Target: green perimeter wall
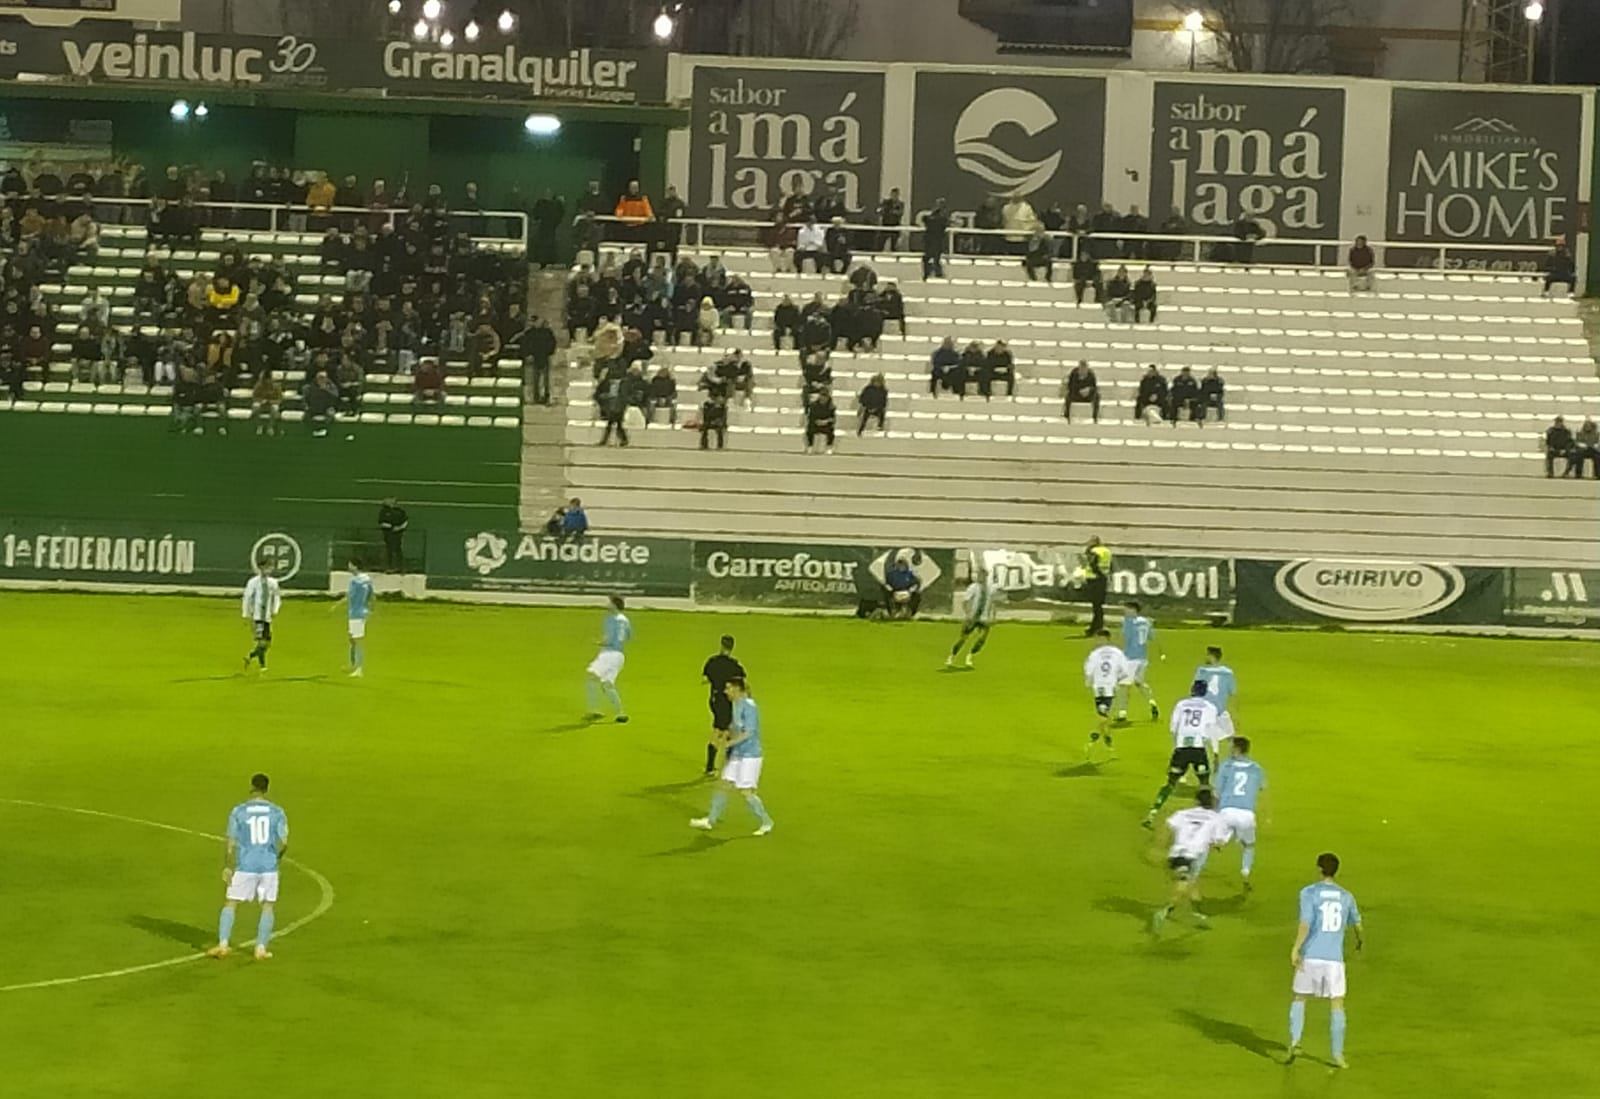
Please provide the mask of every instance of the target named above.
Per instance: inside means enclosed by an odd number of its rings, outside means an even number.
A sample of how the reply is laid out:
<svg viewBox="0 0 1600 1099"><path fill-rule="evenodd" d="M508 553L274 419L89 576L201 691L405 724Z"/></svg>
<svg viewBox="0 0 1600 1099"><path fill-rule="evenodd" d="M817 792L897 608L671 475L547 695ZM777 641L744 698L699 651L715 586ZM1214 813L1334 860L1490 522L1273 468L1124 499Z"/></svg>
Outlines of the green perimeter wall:
<svg viewBox="0 0 1600 1099"><path fill-rule="evenodd" d="M590 178L601 178L608 192L620 191L629 178L639 177L658 195L665 175L665 128L625 122L569 121L555 138L531 139L522 128L520 116L493 114L428 114L425 110L369 112L331 107L327 110L212 104L205 122L174 123L167 112L171 102L0 97L0 109L16 134L65 135L72 120L105 120L111 122L113 151L158 177L167 164L221 167L238 181L255 160L329 172L336 178L352 172L365 184L378 177L394 183L408 174L418 189L436 181L453 197L467 180L476 180L487 204L502 202L514 183L531 199L548 186L571 202Z"/></svg>
<svg viewBox="0 0 1600 1099"><path fill-rule="evenodd" d="M290 424L286 435L258 438L241 420L227 437L174 435L162 419L18 413L0 416L0 515L121 519L176 523L199 520L284 527L316 527L370 537L374 532L378 502L393 493L409 508L413 528L517 526L519 493L520 430L509 429L359 425L351 442L338 433L317 440Z"/></svg>

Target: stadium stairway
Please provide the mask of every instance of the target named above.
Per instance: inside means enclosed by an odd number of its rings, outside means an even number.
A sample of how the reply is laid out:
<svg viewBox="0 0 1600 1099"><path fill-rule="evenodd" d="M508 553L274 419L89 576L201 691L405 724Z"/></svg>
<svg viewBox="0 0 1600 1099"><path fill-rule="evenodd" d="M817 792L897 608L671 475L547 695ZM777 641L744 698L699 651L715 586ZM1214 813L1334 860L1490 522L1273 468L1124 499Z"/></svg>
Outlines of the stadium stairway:
<svg viewBox="0 0 1600 1099"><path fill-rule="evenodd" d="M566 470L567 398L569 371L552 368L550 407L532 403L525 404L523 413L522 456L519 483L519 516L524 529L539 529L557 506L569 499ZM563 308L564 278L559 270L544 270L534 274L530 281L530 316L549 318L558 331ZM558 350L558 360L568 352Z"/></svg>
<svg viewBox="0 0 1600 1099"><path fill-rule="evenodd" d="M1592 484L1543 478L1541 435L1551 416L1600 415L1600 382L1573 302L1543 299L1528 277L1389 271L1373 295L1350 296L1341 272L1292 267L1155 264L1163 305L1157 325L1112 325L1098 307L1073 305L1071 286L1027 283L1012 259L952 259L947 280L923 283L914 257L877 257L879 277L898 282L909 307L908 337L886 336L879 353L833 356L841 436L834 456L803 455L798 367L793 351L774 352L767 326L779 295L839 297L843 278L773 273L765 253L724 249L723 263L750 279L759 299L753 333L725 332L718 348L658 347L655 363L672 365L680 388L680 421L692 419L698 375L725 349L742 348L756 365L755 407L733 411L727 452L700 452L696 433L659 425L636 433L631 448L598 447L586 365L574 366L567 410L566 485L614 530L656 535L733 534L786 539L956 544L1077 542L1089 532L1144 550L1273 556L1354 555L1470 562L1600 566L1600 495ZM945 334L958 342L1008 340L1018 360L1017 395L986 401L928 394L928 355ZM1168 375L1218 366L1229 388L1225 423L1146 425L1131 418L1138 377L1150 362ZM1062 417L1061 380L1080 358L1096 369L1104 401L1100 424L1078 405L1070 425ZM881 371L891 390L888 431L855 436L854 394Z"/></svg>

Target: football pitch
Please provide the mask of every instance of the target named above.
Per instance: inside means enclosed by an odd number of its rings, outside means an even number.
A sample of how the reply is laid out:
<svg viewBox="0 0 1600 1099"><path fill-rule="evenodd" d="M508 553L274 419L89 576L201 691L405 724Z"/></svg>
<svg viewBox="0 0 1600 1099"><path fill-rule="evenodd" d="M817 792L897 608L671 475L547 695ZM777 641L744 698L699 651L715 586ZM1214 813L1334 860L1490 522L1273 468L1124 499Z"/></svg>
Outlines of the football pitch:
<svg viewBox="0 0 1600 1099"><path fill-rule="evenodd" d="M1002 1096L1575 1096L1596 1094L1594 819L1600 663L1590 643L1162 629L1167 659L1150 670L1164 709L1181 695L1207 644L1222 644L1240 682L1237 722L1268 774L1253 895L1240 895L1237 846L1214 853L1202 877L1212 929L1146 930L1167 889L1161 842L1138 825L1163 774L1171 737L1138 711L1108 766L1082 764L1093 713L1080 674L1087 644L1064 626L999 624L974 673L942 672L954 626L639 610L621 686L633 723L582 726L583 677L603 616L593 611L381 604L371 622L365 680L345 678L343 615L323 600L287 600L266 676L234 674L250 642L235 599L1 595L0 1041L5 1095L189 1098L245 1089L288 1096L951 1097ZM1337 851L1366 923L1368 949L1350 960L1348 1071L1327 1068L1327 1009L1310 1005L1304 1061L1282 1067L1297 898L1321 850ZM289 854L272 961L194 959L215 938L225 817L261 769L291 821ZM763 716L763 795L777 829L761 839L738 798L711 836L691 831L711 792L700 777L708 719L699 671L723 630L734 632ZM257 910L243 906L235 941L253 936Z"/></svg>

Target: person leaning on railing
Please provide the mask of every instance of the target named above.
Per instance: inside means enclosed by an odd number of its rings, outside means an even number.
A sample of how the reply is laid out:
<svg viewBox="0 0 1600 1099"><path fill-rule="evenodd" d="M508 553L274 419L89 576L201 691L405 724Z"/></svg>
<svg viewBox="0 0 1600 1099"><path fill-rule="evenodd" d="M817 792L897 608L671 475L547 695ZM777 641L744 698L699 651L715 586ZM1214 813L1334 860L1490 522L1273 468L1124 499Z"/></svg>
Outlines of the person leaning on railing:
<svg viewBox="0 0 1600 1099"><path fill-rule="evenodd" d="M651 235L650 227L655 218L655 213L649 198L642 192L639 180L630 180L615 204L613 213L620 223L619 239L648 243Z"/></svg>
<svg viewBox="0 0 1600 1099"><path fill-rule="evenodd" d="M1576 293L1577 270L1575 257L1568 246L1565 237L1558 237L1543 261L1544 276L1543 285L1543 295L1548 297L1554 286L1565 286L1569 295Z"/></svg>

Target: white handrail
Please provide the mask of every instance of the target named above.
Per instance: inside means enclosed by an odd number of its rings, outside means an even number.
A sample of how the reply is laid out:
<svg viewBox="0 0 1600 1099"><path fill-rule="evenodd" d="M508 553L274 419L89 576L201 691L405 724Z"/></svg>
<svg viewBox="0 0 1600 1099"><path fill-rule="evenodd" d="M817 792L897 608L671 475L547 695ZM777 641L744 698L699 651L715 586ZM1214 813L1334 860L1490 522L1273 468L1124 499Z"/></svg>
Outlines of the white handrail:
<svg viewBox="0 0 1600 1099"><path fill-rule="evenodd" d="M189 208L205 211L222 210L264 212L268 215L268 224L264 226L234 225L203 225L199 228L252 230L279 232L289 228L279 220L295 214L310 217L331 217L344 221L383 218L384 222L397 228L400 222L411 217L414 203L396 207L380 206L315 206L305 203L260 203L240 201L221 202L195 199ZM513 236L490 237L485 234L472 234L483 239L527 241L529 216L523 211L493 210L464 210L447 208L441 212L448 219L476 219L486 223L495 220L514 223L518 231ZM152 197L77 195L64 192L49 199L82 202L93 208L112 206L140 209L150 207L157 201L165 202L168 208L184 208L181 201ZM36 196L23 196L24 205ZM121 222L131 227L139 223Z"/></svg>
<svg viewBox="0 0 1600 1099"><path fill-rule="evenodd" d="M1537 274L1543 271L1540 261L1549 244L1446 243L1422 241L1369 241L1382 269L1395 272L1422 269L1465 275ZM1181 247L1179 257L1101 257L1108 262L1208 262L1204 253L1212 245L1236 246L1244 242L1232 235L1107 232L1074 233L1064 230L1045 234L1057 244L1058 258L1069 262L1076 257L1080 241L1135 241L1142 245L1177 242ZM694 217L642 225L609 215L598 215L595 221L626 225L641 236L664 224L690 230L684 243L697 250L705 249L706 230L731 230L759 237L780 230L786 233L798 230L804 223ZM1252 242L1255 250L1301 249L1310 255L1273 255L1256 260L1269 265L1346 268L1346 254L1353 241L1336 239L1268 237ZM1000 238L1013 248L1030 234L1012 228L983 229L951 223L948 233L951 245L944 254L952 257L986 254L954 246L960 237ZM888 226L871 223L849 222L840 226L853 233L869 234L879 242L893 235L896 246L924 232L921 225ZM1417 254L1416 262L1392 264L1385 262L1389 249ZM1484 259L1484 255L1524 256L1522 263ZM920 251L897 247L885 250L891 254L920 255ZM628 243L625 235L615 237L615 243ZM1003 254L1018 255L1009 249Z"/></svg>

